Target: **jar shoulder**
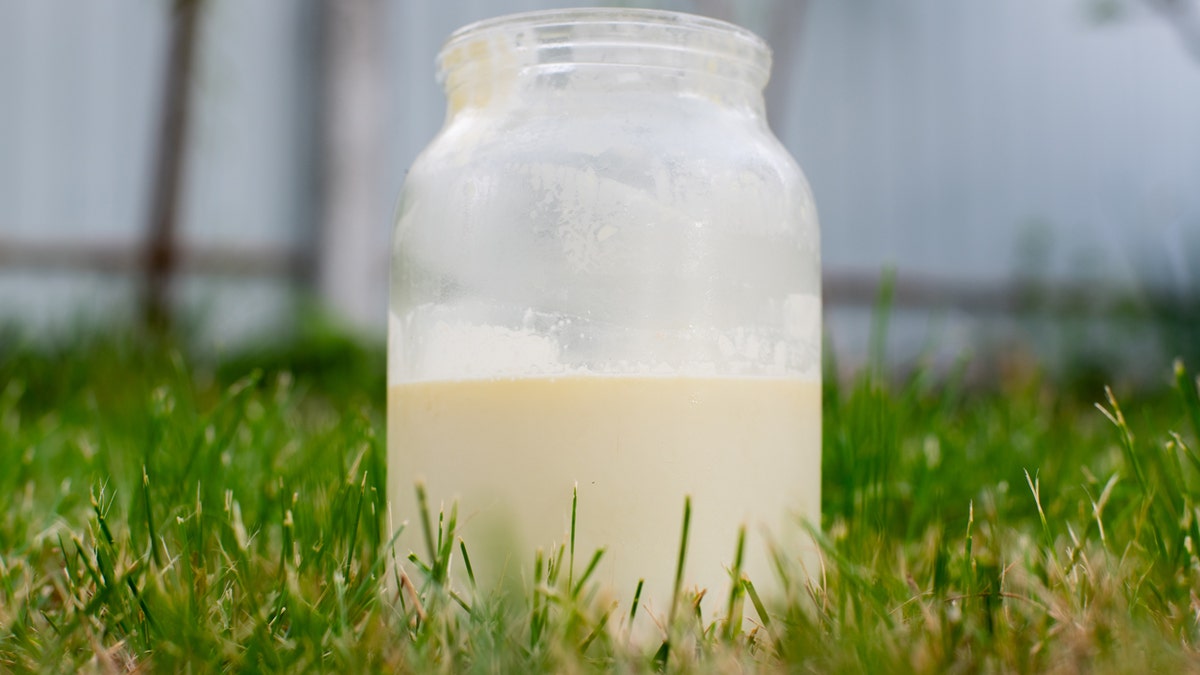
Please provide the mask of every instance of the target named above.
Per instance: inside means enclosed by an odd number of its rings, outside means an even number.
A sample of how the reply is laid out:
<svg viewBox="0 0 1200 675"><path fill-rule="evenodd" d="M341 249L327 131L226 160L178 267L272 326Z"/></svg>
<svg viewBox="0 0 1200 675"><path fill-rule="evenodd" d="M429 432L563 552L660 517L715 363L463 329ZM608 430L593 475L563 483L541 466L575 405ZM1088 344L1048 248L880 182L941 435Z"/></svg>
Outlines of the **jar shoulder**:
<svg viewBox="0 0 1200 675"><path fill-rule="evenodd" d="M420 156L412 170L417 173L502 171L525 165L590 165L598 171L635 173L661 167L674 170L682 178L701 178L720 172L754 170L775 172L781 181L803 180L801 171L784 146L774 136L761 117L732 111L722 114L672 114L628 109L601 115L581 118L565 114L462 115L448 123Z"/></svg>
<svg viewBox="0 0 1200 675"><path fill-rule="evenodd" d="M751 233L788 234L815 241L816 215L809 187L798 165L760 117L731 111L720 113L630 110L583 117L563 114L515 115L462 115L451 121L423 152L411 169L402 194L399 230L435 222L440 230L468 228L474 232L495 222L509 228L514 220L535 223L563 216L579 216L594 211L597 218L709 227Z"/></svg>

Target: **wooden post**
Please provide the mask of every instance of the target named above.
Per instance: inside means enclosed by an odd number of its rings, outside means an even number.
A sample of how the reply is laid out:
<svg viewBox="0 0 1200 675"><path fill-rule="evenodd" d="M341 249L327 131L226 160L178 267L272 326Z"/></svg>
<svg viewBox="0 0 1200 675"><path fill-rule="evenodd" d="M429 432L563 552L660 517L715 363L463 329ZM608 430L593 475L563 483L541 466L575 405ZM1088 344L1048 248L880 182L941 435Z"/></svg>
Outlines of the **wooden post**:
<svg viewBox="0 0 1200 675"><path fill-rule="evenodd" d="M191 79L196 48L197 29L202 0L175 0L171 14L171 30L160 121L160 129L143 264L141 303L143 320L150 328L161 329L170 324L169 284L177 262L175 237L183 179L182 170L185 161L190 104Z"/></svg>
<svg viewBox="0 0 1200 675"><path fill-rule="evenodd" d="M325 0L321 1L324 57L323 79L322 218L316 241L317 291L325 304L339 319L360 330L383 325L386 309L381 299L386 297L386 256L379 251L387 215L380 210L383 161L381 110L385 86L382 64L384 4L377 0Z"/></svg>

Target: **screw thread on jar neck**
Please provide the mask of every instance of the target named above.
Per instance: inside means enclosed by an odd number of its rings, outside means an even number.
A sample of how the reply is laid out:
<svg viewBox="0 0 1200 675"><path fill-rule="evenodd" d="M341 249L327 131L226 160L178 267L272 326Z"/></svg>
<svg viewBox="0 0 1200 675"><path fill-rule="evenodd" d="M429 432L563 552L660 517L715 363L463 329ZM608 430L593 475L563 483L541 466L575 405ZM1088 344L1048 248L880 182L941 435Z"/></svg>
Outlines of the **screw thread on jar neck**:
<svg viewBox="0 0 1200 675"><path fill-rule="evenodd" d="M615 8L542 11L511 15L472 24L456 31L445 44L438 57L439 75L448 96L450 116L465 108L488 106L516 90L518 82L538 81L549 88L586 90L590 87L610 91L629 89L690 91L721 102L745 106L762 113L762 90L769 77L771 58L768 45L755 34L736 25L709 18L674 12Z"/></svg>

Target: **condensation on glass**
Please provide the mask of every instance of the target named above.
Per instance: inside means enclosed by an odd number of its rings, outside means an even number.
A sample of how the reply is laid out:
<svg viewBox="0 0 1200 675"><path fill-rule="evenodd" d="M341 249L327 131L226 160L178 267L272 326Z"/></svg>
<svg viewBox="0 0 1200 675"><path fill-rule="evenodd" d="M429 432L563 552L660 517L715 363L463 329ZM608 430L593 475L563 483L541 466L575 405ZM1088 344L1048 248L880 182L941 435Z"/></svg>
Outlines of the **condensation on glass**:
<svg viewBox="0 0 1200 675"><path fill-rule="evenodd" d="M767 544L802 547L795 522L820 522L820 278L818 222L810 190L798 166L767 126L762 91L769 77L770 53L764 41L741 27L692 15L647 10L591 9L516 14L467 26L450 36L438 59L448 104L445 126L413 164L402 191L393 241L389 329L389 486L394 522L410 521L397 545L427 557L416 514L415 482L425 483L434 509L455 503L476 572L488 579L529 580L535 548L550 549L566 539L575 485L579 501L577 557L607 549L597 578L604 592L627 601L641 577L649 607L663 611L670 597L685 494L693 506L686 581L717 594L726 587L739 527L748 529L747 572L768 586Z"/></svg>

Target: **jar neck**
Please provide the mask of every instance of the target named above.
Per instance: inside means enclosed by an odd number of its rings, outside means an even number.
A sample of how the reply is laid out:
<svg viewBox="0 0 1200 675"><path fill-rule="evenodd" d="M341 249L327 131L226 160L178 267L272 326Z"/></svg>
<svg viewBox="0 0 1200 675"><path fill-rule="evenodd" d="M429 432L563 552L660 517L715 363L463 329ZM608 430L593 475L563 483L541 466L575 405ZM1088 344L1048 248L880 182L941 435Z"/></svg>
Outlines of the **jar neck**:
<svg viewBox="0 0 1200 675"><path fill-rule="evenodd" d="M749 31L729 23L682 13L617 8L535 12L498 18L466 26L452 35L439 54L439 77L447 93L449 117L465 110L537 100L540 94L559 96L573 94L638 92L692 96L762 114L762 91L770 74L770 52L765 42Z"/></svg>

